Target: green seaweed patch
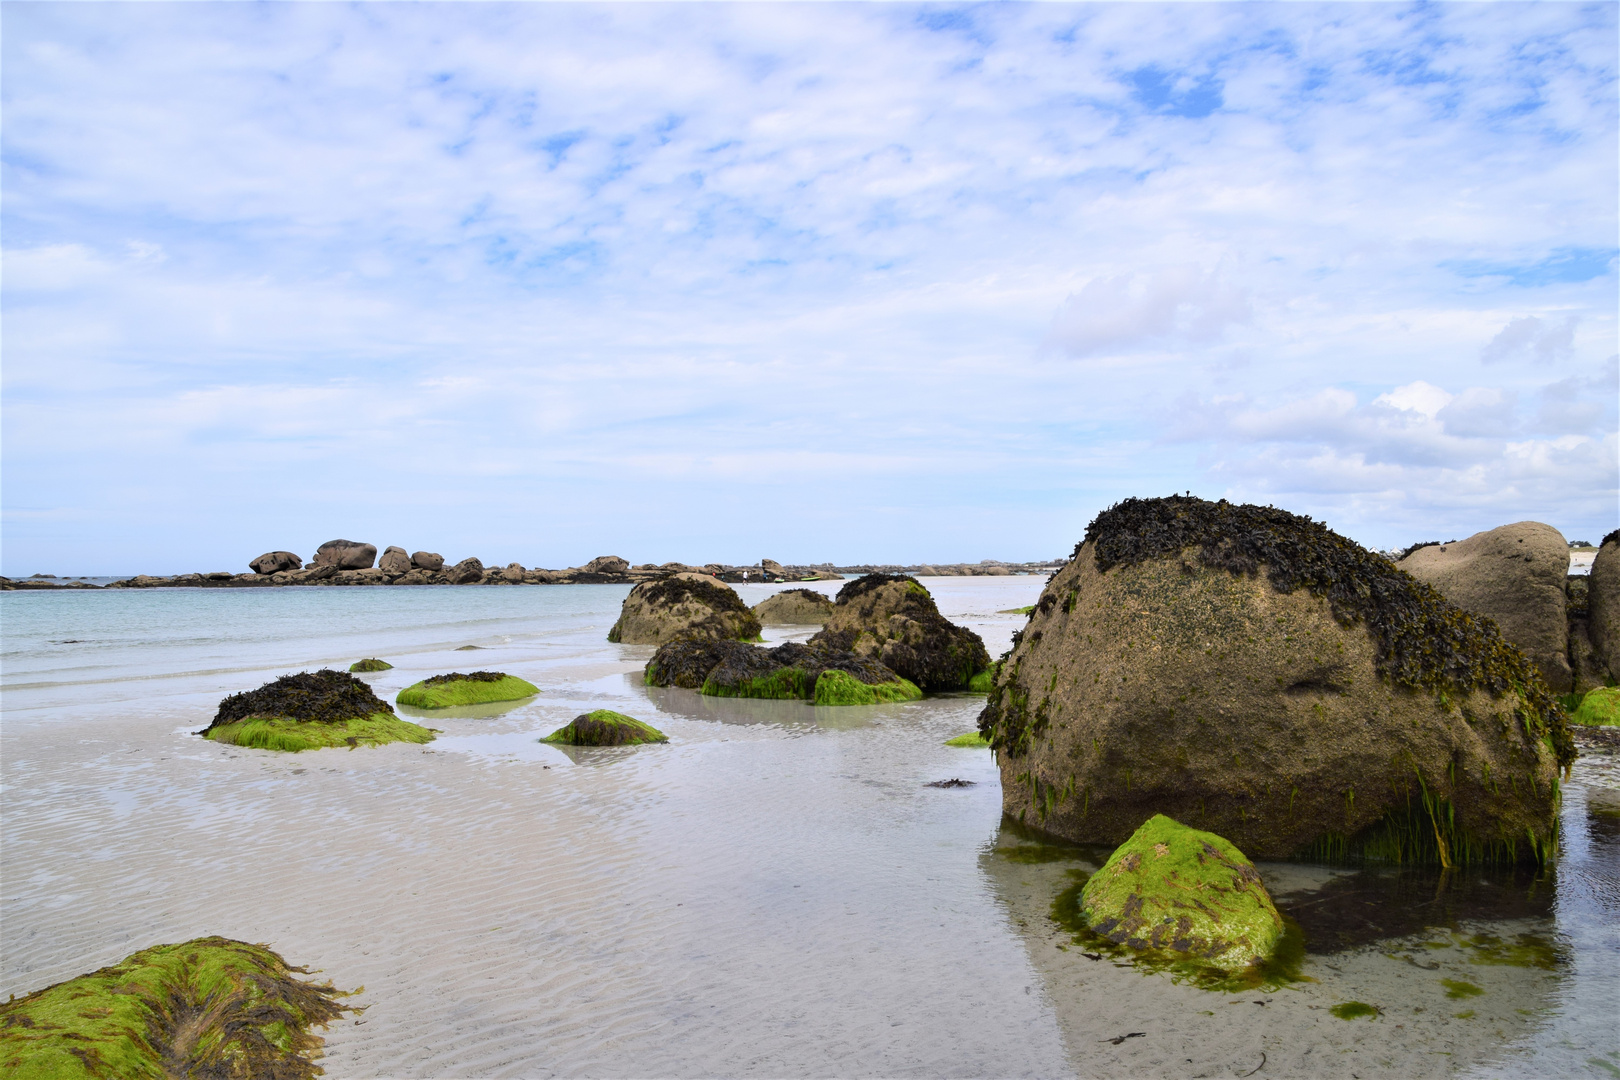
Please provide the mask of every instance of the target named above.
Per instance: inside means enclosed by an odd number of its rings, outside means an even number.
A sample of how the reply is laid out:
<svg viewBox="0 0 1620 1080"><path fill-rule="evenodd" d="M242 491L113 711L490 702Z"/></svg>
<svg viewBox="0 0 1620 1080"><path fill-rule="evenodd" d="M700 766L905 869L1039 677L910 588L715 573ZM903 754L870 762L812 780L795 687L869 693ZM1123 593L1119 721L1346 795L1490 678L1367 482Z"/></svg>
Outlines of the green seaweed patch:
<svg viewBox="0 0 1620 1080"><path fill-rule="evenodd" d="M872 684L866 683L841 670L829 669L822 672L815 682L813 702L819 706L853 706L915 701L922 698L923 693L915 684L903 678Z"/></svg>
<svg viewBox="0 0 1620 1080"><path fill-rule="evenodd" d="M990 744L978 731L974 730L957 736L946 741L944 745L952 747L973 749L988 748Z"/></svg>
<svg viewBox="0 0 1620 1080"><path fill-rule="evenodd" d="M211 727L200 734L219 743L249 748L291 752L337 747L379 746L394 742L427 743L434 739L433 731L389 713L376 713L371 716L330 722L313 722L284 717L253 717Z"/></svg>
<svg viewBox="0 0 1620 1080"><path fill-rule="evenodd" d="M1470 1009L1453 1014L1453 1018L1461 1020L1473 1019L1476 1015L1475 1010Z"/></svg>
<svg viewBox="0 0 1620 1080"><path fill-rule="evenodd" d="M520 700L539 694L539 689L529 682L504 673L479 671L465 674L457 672L431 677L401 690L395 699L399 704L418 708L433 709L477 704Z"/></svg>
<svg viewBox="0 0 1620 1080"><path fill-rule="evenodd" d="M1588 691L1581 699L1570 718L1573 723L1589 726L1609 726L1620 725L1620 687L1600 687Z"/></svg>
<svg viewBox="0 0 1620 1080"><path fill-rule="evenodd" d="M1294 984L1316 981L1302 973L1306 955L1304 930L1290 917L1282 915L1283 929L1269 958L1233 971L1188 954L1166 949L1134 949L1095 932L1084 919L1082 900L1083 889L1093 875L1078 869L1067 871L1076 882L1058 894L1050 909L1050 917L1071 935L1073 943L1088 952L1110 957L1116 965L1133 967L1144 975L1163 975L1178 983L1217 993L1272 992ZM1013 861L1047 861L1037 858L1021 859L1013 856Z"/></svg>
<svg viewBox="0 0 1620 1080"><path fill-rule="evenodd" d="M1511 941L1506 941L1494 934L1481 933L1467 937L1458 936L1456 940L1468 955L1469 963L1484 966L1508 966L1553 971L1566 967L1570 960L1567 948L1555 940L1539 934L1521 933Z"/></svg>
<svg viewBox="0 0 1620 1080"><path fill-rule="evenodd" d="M969 692L975 693L988 694L994 689L995 682L1001 671L1002 661L998 660L982 671L975 674L970 678L967 688Z"/></svg>
<svg viewBox="0 0 1620 1080"><path fill-rule="evenodd" d="M1350 1001L1341 1003L1330 1008L1329 1012L1334 1016L1342 1020L1353 1020L1364 1017L1373 1018L1381 1015L1382 1010L1377 1006L1357 1001Z"/></svg>
<svg viewBox="0 0 1620 1080"><path fill-rule="evenodd" d="M1485 991L1473 984L1465 981L1443 978L1440 983L1446 988L1446 998L1451 999L1465 999L1483 995Z"/></svg>
<svg viewBox="0 0 1620 1080"><path fill-rule="evenodd" d="M621 713L606 709L599 709L580 716L539 741L559 745L586 746L622 746L669 742L668 736L652 726Z"/></svg>
<svg viewBox="0 0 1620 1080"><path fill-rule="evenodd" d="M1011 609L1003 609L998 612L999 614L1030 615L1035 609L1035 604Z"/></svg>
<svg viewBox="0 0 1620 1080"><path fill-rule="evenodd" d="M0 1004L0 1072L17 1080L73 1080L79 1078L264 1077L304 1080L322 1073L313 1063L325 1042L310 1029L325 1028L344 1014L362 1010L337 1001L348 993L293 977L309 970L290 966L270 949L216 936L141 950L113 965Z"/></svg>
<svg viewBox="0 0 1620 1080"><path fill-rule="evenodd" d="M378 672L392 669L393 665L383 660L376 658L368 658L357 661L347 669L352 673Z"/></svg>
<svg viewBox="0 0 1620 1080"><path fill-rule="evenodd" d="M706 678L699 690L702 695L711 696L779 700L808 700L814 696L814 683L809 673L798 667L781 667L762 675L741 680L734 686L729 686L713 678Z"/></svg>

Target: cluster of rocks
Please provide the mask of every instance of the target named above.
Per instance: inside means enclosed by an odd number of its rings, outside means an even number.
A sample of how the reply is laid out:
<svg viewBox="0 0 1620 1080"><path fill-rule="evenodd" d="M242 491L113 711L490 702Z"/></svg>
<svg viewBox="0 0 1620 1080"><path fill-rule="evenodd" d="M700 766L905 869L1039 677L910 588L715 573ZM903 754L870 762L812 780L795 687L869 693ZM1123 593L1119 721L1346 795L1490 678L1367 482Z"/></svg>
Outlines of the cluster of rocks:
<svg viewBox="0 0 1620 1080"><path fill-rule="evenodd" d="M1486 536L1402 560L1464 596L1462 558L1494 567L1499 582L1515 567L1520 607L1535 601L1556 614L1533 623L1554 645L1532 660L1507 635L1528 632L1469 612L1391 562L1312 521L1277 509L1176 497L1123 502L1095 518L1070 561L1050 580L994 680L979 727L997 753L1007 813L1074 842L1120 844L1156 813L1225 836L1254 858L1339 857L1360 853L1401 861L1452 863L1544 857L1556 834L1558 775L1576 754L1567 720L1542 671L1559 672L1559 633L1565 635L1567 548L1557 536L1540 586L1541 551L1526 559L1535 529ZM1594 603L1620 553L1613 535L1603 544L1588 601L1588 628L1608 618L1606 601Z"/></svg>

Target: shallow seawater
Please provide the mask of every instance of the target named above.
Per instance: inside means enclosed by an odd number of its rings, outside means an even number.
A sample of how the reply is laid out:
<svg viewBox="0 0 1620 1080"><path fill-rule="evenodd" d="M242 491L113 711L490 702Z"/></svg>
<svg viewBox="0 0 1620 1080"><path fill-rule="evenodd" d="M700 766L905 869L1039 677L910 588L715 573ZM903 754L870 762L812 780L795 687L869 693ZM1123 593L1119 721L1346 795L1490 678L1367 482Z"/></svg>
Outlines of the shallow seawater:
<svg viewBox="0 0 1620 1080"><path fill-rule="evenodd" d="M1001 822L999 780L989 752L942 745L973 726L983 699L964 694L854 710L712 698L640 685L648 648L606 643L624 586L208 590L2 594L4 711L0 716L0 994L24 993L155 944L215 933L267 944L360 995L367 1012L332 1029L323 1065L332 1076L1169 1075L1259 1075L1613 1075L1620 974L1620 797L1587 761L1566 786L1564 848L1552 872L1442 875L1264 863L1261 872L1305 935L1304 980L1266 992L1220 995L1086 954L1050 915L1054 899L1107 853L1052 843ZM479 668L511 671L543 689L530 701L422 713L441 734L433 744L283 755L198 740L220 698L285 673L375 656L397 666L365 677L385 697L432 673ZM999 655L1043 584L1040 578L926 579L947 615L975 627ZM627 712L669 733L669 745L613 749L552 747L538 739L597 706ZM809 630L769 629L770 641L808 637ZM1349 1021L1332 1011L1352 1002L1367 1010ZM740 586L750 604L774 589Z"/></svg>

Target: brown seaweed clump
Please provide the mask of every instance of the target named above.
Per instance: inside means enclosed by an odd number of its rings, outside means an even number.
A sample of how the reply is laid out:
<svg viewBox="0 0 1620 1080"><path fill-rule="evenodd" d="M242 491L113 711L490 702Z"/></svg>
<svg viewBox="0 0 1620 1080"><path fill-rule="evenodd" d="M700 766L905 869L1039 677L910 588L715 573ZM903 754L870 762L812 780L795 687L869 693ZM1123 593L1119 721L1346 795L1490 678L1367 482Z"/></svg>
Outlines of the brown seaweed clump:
<svg viewBox="0 0 1620 1080"><path fill-rule="evenodd" d="M1446 864L1545 858L1557 834L1558 772L1575 754L1565 715L1538 671L1489 619L1470 615L1372 552L1304 517L1271 508L1177 497L1124 502L1097 516L1071 561L1051 579L990 689L978 729L997 752L1007 813L1076 842L1119 844L1154 813L1224 836L1255 858L1373 858Z"/></svg>
<svg viewBox="0 0 1620 1080"><path fill-rule="evenodd" d="M213 722L202 733L250 718L286 718L298 721L331 723L368 718L378 713L394 714L393 707L374 693L369 685L349 673L329 669L281 677L257 689L228 696L222 700Z"/></svg>
<svg viewBox="0 0 1620 1080"><path fill-rule="evenodd" d="M460 681L487 682L498 682L508 677L505 673L479 670L469 673L454 672L432 676L422 680L424 684L432 685Z"/></svg>
<svg viewBox="0 0 1620 1080"><path fill-rule="evenodd" d="M928 693L969 689L974 676L990 668L990 660L980 636L943 618L927 589L910 576L873 573L848 582L840 590L822 631L810 639L810 645L830 651L849 652L876 660Z"/></svg>

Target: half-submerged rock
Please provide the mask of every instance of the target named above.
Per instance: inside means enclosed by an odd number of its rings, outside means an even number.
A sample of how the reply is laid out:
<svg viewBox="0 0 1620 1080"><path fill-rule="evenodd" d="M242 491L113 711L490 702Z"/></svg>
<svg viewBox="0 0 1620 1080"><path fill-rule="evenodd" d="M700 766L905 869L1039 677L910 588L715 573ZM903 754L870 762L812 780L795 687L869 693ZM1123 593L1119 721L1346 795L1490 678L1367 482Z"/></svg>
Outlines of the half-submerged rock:
<svg viewBox="0 0 1620 1080"><path fill-rule="evenodd" d="M1273 957L1284 930L1284 923L1253 864L1231 843L1215 833L1189 828L1163 815L1154 815L1137 829L1087 882L1081 893L1081 914L1089 928L1112 941L1137 950L1167 950L1201 960L1229 971L1260 965Z"/></svg>
<svg viewBox="0 0 1620 1080"><path fill-rule="evenodd" d="M1259 858L1360 856L1446 863L1543 857L1555 837L1558 770L1575 756L1565 716L1534 665L1487 620L1471 616L1375 554L1309 520L1277 509L1179 498L1124 501L1096 518L1070 562L1050 580L988 697L979 728L998 752L1006 812L1072 841L1118 845L1155 812L1213 831Z"/></svg>
<svg viewBox="0 0 1620 1080"><path fill-rule="evenodd" d="M540 690L529 682L502 672L475 671L468 673L454 672L433 676L404 688L395 698L399 704L416 708L431 709L520 700L539 694Z"/></svg>
<svg viewBox="0 0 1620 1080"><path fill-rule="evenodd" d="M798 588L781 591L756 605L752 610L761 623L767 625L825 625L834 609L833 601L824 594L810 589Z"/></svg>
<svg viewBox="0 0 1620 1080"><path fill-rule="evenodd" d="M364 673L391 670L393 665L383 660L376 658L369 658L356 661L348 670L352 673Z"/></svg>
<svg viewBox="0 0 1620 1080"><path fill-rule="evenodd" d="M434 738L431 730L396 717L392 706L376 696L365 682L348 673L323 669L281 677L253 691L236 694L223 699L212 723L198 734L213 741L247 747L291 752L337 746L375 746L393 742L427 743Z"/></svg>
<svg viewBox="0 0 1620 1080"><path fill-rule="evenodd" d="M975 675L991 666L982 640L976 633L951 623L940 614L928 590L910 576L870 574L846 583L841 589L823 630L811 639L810 644L831 651L845 651L877 660L928 693L967 689Z"/></svg>
<svg viewBox="0 0 1620 1080"><path fill-rule="evenodd" d="M551 744L581 746L619 746L669 742L668 737L650 725L612 710L599 709L580 716L540 741Z"/></svg>
<svg viewBox="0 0 1620 1080"><path fill-rule="evenodd" d="M1557 529L1539 522L1525 521L1478 533L1462 541L1421 546L1399 561L1398 567L1439 591L1447 600L1466 611L1494 619L1504 639L1520 648L1537 666L1553 691L1563 693L1572 688L1566 608L1566 579L1570 560L1568 543Z"/></svg>
<svg viewBox="0 0 1620 1080"><path fill-rule="evenodd" d="M644 680L648 685L695 689L708 696L807 701L826 706L864 705L916 700L923 696L920 689L879 662L850 653L822 649L800 643L789 643L769 649L740 642L679 640L662 645L645 667Z"/></svg>
<svg viewBox="0 0 1620 1080"><path fill-rule="evenodd" d="M218 936L144 949L113 965L0 1004L0 1073L18 1080L67 1080L116 1077L271 1077L301 1080L321 1074L314 1062L325 1041L311 1032L359 1009L338 1002L345 995L328 983L307 982L293 977L309 970L290 966L270 949Z"/></svg>
<svg viewBox="0 0 1620 1080"><path fill-rule="evenodd" d="M733 589L709 576L691 573L678 573L666 578L636 585L624 600L620 616L608 634L609 642L628 644L660 644L682 638L700 640L757 640L761 632L760 622Z"/></svg>

